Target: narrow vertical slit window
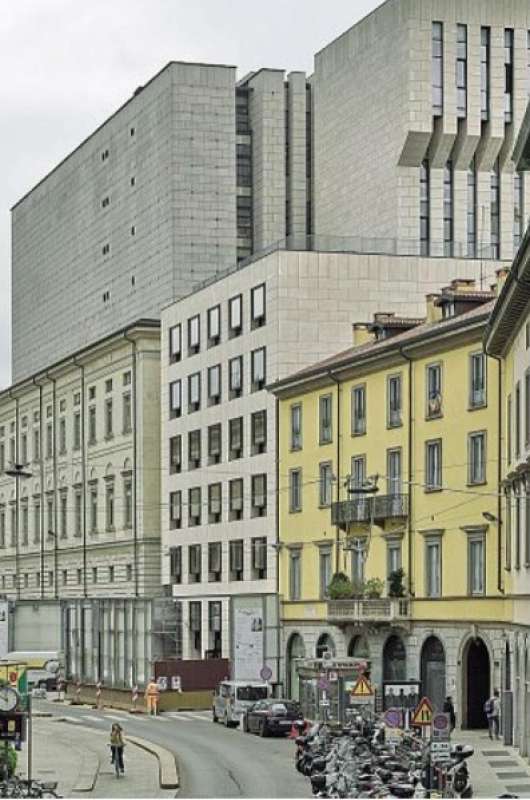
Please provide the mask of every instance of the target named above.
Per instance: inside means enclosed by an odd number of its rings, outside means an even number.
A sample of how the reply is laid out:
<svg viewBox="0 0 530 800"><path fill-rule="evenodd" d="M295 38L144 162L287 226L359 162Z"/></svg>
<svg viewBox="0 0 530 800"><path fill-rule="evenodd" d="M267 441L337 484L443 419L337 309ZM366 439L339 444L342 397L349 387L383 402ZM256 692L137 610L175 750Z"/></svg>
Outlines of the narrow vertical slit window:
<svg viewBox="0 0 530 800"><path fill-rule="evenodd" d="M524 179L521 172L515 172L514 175L514 256L517 252L521 244L524 232L523 215L524 197L523 193L524 185Z"/></svg>
<svg viewBox="0 0 530 800"><path fill-rule="evenodd" d="M443 82L443 23L439 22L433 22L432 27L432 104L433 116L438 117L443 116L443 95L444 91Z"/></svg>
<svg viewBox="0 0 530 800"><path fill-rule="evenodd" d="M444 256L449 257L453 256L454 243L453 232L454 228L453 219L453 169L452 164L449 160L444 167L444 194L443 213L444 217L443 221L444 239Z"/></svg>
<svg viewBox="0 0 530 800"><path fill-rule="evenodd" d="M420 254L426 256L430 254L430 179L429 164L428 160L424 160L420 166Z"/></svg>
<svg viewBox="0 0 530 800"><path fill-rule="evenodd" d="M491 204L490 208L491 224L491 259L500 259L500 170L498 158L491 173L490 185L491 187Z"/></svg>
<svg viewBox="0 0 530 800"><path fill-rule="evenodd" d="M457 50L456 73L457 101L457 114L458 118L465 119L467 115L467 26L459 24L457 27Z"/></svg>
<svg viewBox="0 0 530 800"><path fill-rule="evenodd" d="M514 29L505 29L504 34L504 51L505 73L504 112L505 122L508 124L513 121L513 105L514 61Z"/></svg>
<svg viewBox="0 0 530 800"><path fill-rule="evenodd" d="M481 27L481 69L480 73L481 77L481 118L484 122L489 120L490 102L490 27Z"/></svg>
<svg viewBox="0 0 530 800"><path fill-rule="evenodd" d="M475 158L474 156L468 168L467 177L467 251L468 257L473 258L477 257L477 184Z"/></svg>

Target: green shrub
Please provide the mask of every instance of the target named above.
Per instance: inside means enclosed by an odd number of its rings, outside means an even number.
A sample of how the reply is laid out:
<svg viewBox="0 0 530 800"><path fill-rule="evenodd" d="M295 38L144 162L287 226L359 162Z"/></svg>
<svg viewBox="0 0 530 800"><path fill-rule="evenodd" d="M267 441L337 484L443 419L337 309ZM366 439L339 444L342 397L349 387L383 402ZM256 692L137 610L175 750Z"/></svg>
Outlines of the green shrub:
<svg viewBox="0 0 530 800"><path fill-rule="evenodd" d="M346 574L338 572L334 574L328 587L327 590L328 597L335 600L348 599L352 597L353 586L351 581Z"/></svg>
<svg viewBox="0 0 530 800"><path fill-rule="evenodd" d="M384 588L384 582L379 578L371 578L365 582L364 591L366 598L378 598L382 595Z"/></svg>
<svg viewBox="0 0 530 800"><path fill-rule="evenodd" d="M400 568L389 573L388 582L388 593L390 597L396 597L394 598L404 597L406 593L404 583L405 574L404 569Z"/></svg>

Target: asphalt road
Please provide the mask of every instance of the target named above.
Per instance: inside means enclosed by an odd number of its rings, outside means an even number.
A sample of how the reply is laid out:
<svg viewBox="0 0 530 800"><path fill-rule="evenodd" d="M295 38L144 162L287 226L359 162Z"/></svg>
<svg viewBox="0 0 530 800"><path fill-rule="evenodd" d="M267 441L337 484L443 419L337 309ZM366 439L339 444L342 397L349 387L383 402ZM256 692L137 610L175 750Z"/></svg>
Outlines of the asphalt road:
<svg viewBox="0 0 530 800"><path fill-rule="evenodd" d="M175 712L152 719L143 715L136 716L110 709L99 711L84 707L68 706L58 703L34 700L34 709L65 717L72 725L72 736L75 736L75 726L79 724L103 730L119 719L125 733L142 737L166 748L175 754L180 774L181 786L177 796L188 798L235 798L242 797L299 798L311 796L310 783L295 770L293 760L294 742L281 738L262 738L211 722L211 714L206 712Z"/></svg>

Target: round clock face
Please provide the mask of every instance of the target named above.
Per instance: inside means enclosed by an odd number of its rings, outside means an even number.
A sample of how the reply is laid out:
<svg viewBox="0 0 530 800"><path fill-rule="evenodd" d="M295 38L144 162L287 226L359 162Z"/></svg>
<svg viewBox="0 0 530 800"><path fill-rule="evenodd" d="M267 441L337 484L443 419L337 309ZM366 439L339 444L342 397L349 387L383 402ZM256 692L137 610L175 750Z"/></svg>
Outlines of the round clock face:
<svg viewBox="0 0 530 800"><path fill-rule="evenodd" d="M19 699L18 694L16 690L10 687L6 686L2 686L0 689L0 712L7 712L11 711L15 709Z"/></svg>

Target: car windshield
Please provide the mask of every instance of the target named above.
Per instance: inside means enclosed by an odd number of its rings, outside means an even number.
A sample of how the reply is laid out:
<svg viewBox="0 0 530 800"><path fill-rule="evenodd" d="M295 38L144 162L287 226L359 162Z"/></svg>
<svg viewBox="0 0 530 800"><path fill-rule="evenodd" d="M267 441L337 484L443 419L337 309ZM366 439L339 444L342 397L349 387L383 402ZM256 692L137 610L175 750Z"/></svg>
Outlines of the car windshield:
<svg viewBox="0 0 530 800"><path fill-rule="evenodd" d="M297 713L301 710L297 703L293 702L285 701L278 701L272 704L271 709L272 713L280 714L284 714L288 712L293 713Z"/></svg>
<svg viewBox="0 0 530 800"><path fill-rule="evenodd" d="M238 700L255 702L259 700L267 698L267 687L243 686L245 687L238 687L237 692L237 698Z"/></svg>

